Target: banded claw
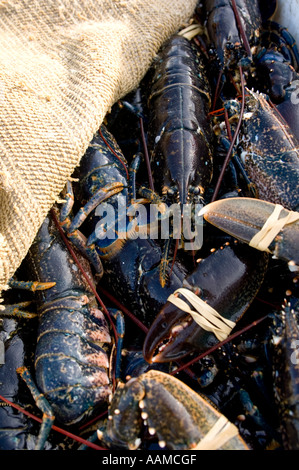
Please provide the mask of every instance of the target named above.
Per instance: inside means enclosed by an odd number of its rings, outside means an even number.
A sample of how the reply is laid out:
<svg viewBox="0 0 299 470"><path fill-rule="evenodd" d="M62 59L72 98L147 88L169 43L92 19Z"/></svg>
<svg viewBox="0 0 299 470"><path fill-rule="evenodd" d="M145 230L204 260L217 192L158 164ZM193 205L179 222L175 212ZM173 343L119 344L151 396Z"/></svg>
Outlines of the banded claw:
<svg viewBox="0 0 299 470"><path fill-rule="evenodd" d="M209 204L202 209L201 213L206 221L241 241L250 244L255 236L260 233L265 223L270 220L277 206L273 203L253 198L240 197L238 198L230 198L216 201ZM274 228L274 236L268 245L267 250L277 258L284 260L289 263L290 268L299 265L299 253L298 249L299 243L299 213L290 211L281 207L281 211L278 215L278 223L285 217L294 214L294 221L288 222L280 231L277 227L278 232L275 236ZM272 226L275 227L275 220ZM259 246L254 245L260 250Z"/></svg>
<svg viewBox="0 0 299 470"><path fill-rule="evenodd" d="M193 273L186 277L185 284L194 297L199 297L217 312L222 318L236 323L243 315L255 297L263 281L268 264L268 255L241 244L226 245L221 249L217 250L201 261ZM144 357L149 362L165 362L178 360L192 352L204 352L222 340L216 336L215 330L207 330L201 325L196 323L191 315L168 299L167 303L163 306L150 328L145 339L143 350ZM181 295L182 289L179 289L179 297L185 301ZM188 300L188 305L192 306Z"/></svg>
<svg viewBox="0 0 299 470"><path fill-rule="evenodd" d="M107 425L98 431L98 438L110 448L136 450L141 445L141 438L144 433L144 429L147 429L150 439L157 439L159 446L171 450L248 450L247 446L239 434L236 426L231 423L206 400L178 379L163 372L151 370L135 378L130 379L126 384L120 383L116 392L113 397L108 416Z"/></svg>

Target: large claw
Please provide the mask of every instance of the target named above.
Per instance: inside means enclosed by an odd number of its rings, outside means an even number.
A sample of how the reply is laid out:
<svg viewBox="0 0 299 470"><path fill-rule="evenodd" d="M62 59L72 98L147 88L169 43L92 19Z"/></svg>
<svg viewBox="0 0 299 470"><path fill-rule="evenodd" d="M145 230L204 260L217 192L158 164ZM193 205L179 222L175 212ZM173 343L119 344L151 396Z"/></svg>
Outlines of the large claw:
<svg viewBox="0 0 299 470"><path fill-rule="evenodd" d="M208 222L241 241L249 244L252 240L254 236L260 232L266 221L273 215L276 205L259 199L240 197L238 198L230 198L216 201L205 206L201 213ZM299 266L299 252L298 248L299 242L299 213L291 212L283 207L281 211L278 215L278 221L294 213L294 221L288 223L274 236L267 249L271 253L276 257ZM275 227L275 220L272 226Z"/></svg>
<svg viewBox="0 0 299 470"><path fill-rule="evenodd" d="M268 255L242 244L228 245L216 251L200 262L194 272L186 277L186 284L196 301L194 293L198 292L198 296L209 306L213 308L223 319L235 323L240 319L255 297L263 281L268 262ZM218 331L208 330L203 326L194 321L192 316L169 300L163 307L148 331L144 344L143 351L145 359L149 362L164 362L177 360L194 351L202 353L222 340ZM178 297L185 300L180 291Z"/></svg>
<svg viewBox="0 0 299 470"><path fill-rule="evenodd" d="M238 429L204 399L180 380L165 373L151 370L136 378L131 379L125 384L120 384L118 389L114 395L109 412L109 416L106 429L98 433L98 437L110 447L119 449L123 448L133 450L137 449L141 442L142 430L147 428L148 433L152 439L157 440L161 448L169 450L248 450L247 446L238 433Z"/></svg>

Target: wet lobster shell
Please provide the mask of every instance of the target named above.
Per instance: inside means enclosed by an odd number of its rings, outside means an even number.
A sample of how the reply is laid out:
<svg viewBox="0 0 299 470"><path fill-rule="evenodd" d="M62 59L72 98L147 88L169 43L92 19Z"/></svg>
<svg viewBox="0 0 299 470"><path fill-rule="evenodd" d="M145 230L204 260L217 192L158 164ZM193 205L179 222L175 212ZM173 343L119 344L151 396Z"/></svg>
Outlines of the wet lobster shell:
<svg viewBox="0 0 299 470"><path fill-rule="evenodd" d="M56 282L54 287L46 291L41 291L37 296L37 304L39 316L39 322L37 344L35 354L35 377L39 389L49 401L55 415L60 422L68 425L78 422L91 413L95 407L107 403L111 388L108 373L109 361L108 356L109 352L104 349L103 345L111 341L108 326L104 315L98 308L96 300L87 282L81 274L60 236L52 217L48 216L41 227L29 251L26 261L28 276L43 282L47 281ZM92 281L92 275L89 264L81 257L84 268Z"/></svg>
<svg viewBox="0 0 299 470"><path fill-rule="evenodd" d="M299 163L298 154L299 142L288 125L276 110L267 102L266 97L259 93L246 89L246 97L245 110L240 133L236 150L242 161L246 172L250 180L254 185L257 191L257 198L279 204L290 210L296 211L299 206L298 192L299 178ZM226 102L225 105L229 111L235 106L236 102Z"/></svg>
<svg viewBox="0 0 299 470"><path fill-rule="evenodd" d="M284 450L299 450L299 359L298 355L299 335L298 319L299 307L298 297L285 300L282 311L275 316L271 327L272 335L271 341L269 349L272 361L273 375L273 381L278 412L280 419L280 427Z"/></svg>
<svg viewBox="0 0 299 470"><path fill-rule="evenodd" d="M251 86L268 95L271 101L275 104L278 111L288 124L297 138L299 138L298 90L298 83L299 53L295 40L288 30L288 29L273 21L267 21L263 26L260 43L257 54L254 58L255 64L255 77Z"/></svg>
<svg viewBox="0 0 299 470"><path fill-rule="evenodd" d="M189 202L198 194L204 197L205 191L211 181L213 169L212 164L212 130L210 122L207 118L210 105L210 90L202 57L188 39L178 35L173 35L164 45L155 61L150 95L148 99L150 118L148 133L148 145L150 150L155 189L161 193L169 196L170 201L182 204Z"/></svg>
<svg viewBox="0 0 299 470"><path fill-rule="evenodd" d="M186 275L186 268L177 259L171 272L170 265L167 270L167 281L164 287L161 286L160 277L160 265L163 253L161 248L154 240L146 239L137 239L135 240L128 240L124 245L121 251L110 260L103 260L104 268L105 272L101 284L104 287L109 290L112 284L114 287L114 291L113 295L122 303L145 325L149 327L154 320L156 316L167 300L168 296L181 286Z"/></svg>
<svg viewBox="0 0 299 470"><path fill-rule="evenodd" d="M267 220L274 211L275 205L269 202L253 198L237 197L239 198L230 198L216 201L205 206L202 212L206 221L241 241L249 244L252 239L262 228ZM271 243L268 249L275 257L298 265L299 261L298 245L299 243L299 220L284 227ZM288 215L289 211L285 209L281 213L280 218L284 217Z"/></svg>
<svg viewBox="0 0 299 470"><path fill-rule="evenodd" d="M255 297L263 281L268 265L268 255L241 244L226 245L212 253L200 262L194 271L185 278L184 285L195 292L199 291L198 295L222 316L236 323L243 315ZM212 332L206 331L193 320L191 316L168 301L162 308L149 330L145 339L143 349L145 358L149 362L165 362L180 359L192 352L202 352L217 344L218 340Z"/></svg>
<svg viewBox="0 0 299 470"><path fill-rule="evenodd" d="M17 368L23 366L25 361L27 345L19 332L14 331L13 335L5 341L5 363L0 366L0 395L12 402L16 403L20 406L24 406L24 398L28 400L26 394L21 395L20 381L16 371ZM34 437L31 435L32 425L27 417L13 408L1 402L0 411L0 450L19 450L32 449L34 446ZM9 336L9 326L4 324L2 332ZM28 338L24 338L28 341Z"/></svg>
<svg viewBox="0 0 299 470"><path fill-rule="evenodd" d="M240 60L246 59L251 55L251 51L246 51L240 30L240 25L239 25L232 5L232 1L226 0L205 0L203 3L203 13L205 18L205 22L210 41L210 45L215 51L219 70L229 70L236 69ZM262 17L259 6L259 0L236 0L236 6L244 32L250 48L257 45L262 24ZM263 10L263 14L270 14L270 11L267 12Z"/></svg>
<svg viewBox="0 0 299 470"><path fill-rule="evenodd" d="M155 435L161 447L171 450L192 450L208 432L222 415L204 399L185 384L171 375L158 371L150 371L136 378L130 380L125 384L120 384L112 400L107 423L107 428L102 435L103 441L113 448L124 448L132 450L139 447L141 434L146 420L146 424L151 436ZM237 433L235 437L223 444L219 449L226 450L248 450L247 446L241 437Z"/></svg>

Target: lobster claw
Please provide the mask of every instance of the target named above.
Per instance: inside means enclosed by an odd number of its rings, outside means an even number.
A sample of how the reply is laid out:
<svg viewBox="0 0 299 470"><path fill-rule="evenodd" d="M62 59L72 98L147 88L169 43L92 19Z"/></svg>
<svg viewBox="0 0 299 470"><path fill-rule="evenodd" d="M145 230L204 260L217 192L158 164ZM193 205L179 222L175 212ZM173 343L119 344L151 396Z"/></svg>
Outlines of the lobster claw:
<svg viewBox="0 0 299 470"><path fill-rule="evenodd" d="M143 355L147 362L169 362L184 357L193 350L192 341L193 336L196 331L196 325L191 316L168 301L160 312L158 316L153 323L145 339L143 347Z"/></svg>
<svg viewBox="0 0 299 470"><path fill-rule="evenodd" d="M299 255L298 251L299 237L299 213L290 211L279 205L259 199L242 197L219 200L211 203L204 207L201 212L206 221L241 241L246 243L260 250L269 252L277 258L287 261L291 265L299 265ZM269 232L269 239L265 238Z"/></svg>
<svg viewBox="0 0 299 470"><path fill-rule="evenodd" d="M147 435L151 441L168 450L249 450L239 433L237 427L233 424L206 400L178 379L166 373L154 370L150 370L136 378L132 378L125 384L120 383L113 397L110 408L106 427L98 430L97 434L99 439L110 448L136 450L141 444L141 436Z"/></svg>
<svg viewBox="0 0 299 470"><path fill-rule="evenodd" d="M184 285L168 297L167 301L160 311L150 328L145 339L143 350L144 357L149 362L164 362L181 359L191 352L204 352L226 338L251 304L262 284L268 264L268 254L253 249L244 244L226 245L212 253L206 258L200 261L195 270L185 278Z"/></svg>

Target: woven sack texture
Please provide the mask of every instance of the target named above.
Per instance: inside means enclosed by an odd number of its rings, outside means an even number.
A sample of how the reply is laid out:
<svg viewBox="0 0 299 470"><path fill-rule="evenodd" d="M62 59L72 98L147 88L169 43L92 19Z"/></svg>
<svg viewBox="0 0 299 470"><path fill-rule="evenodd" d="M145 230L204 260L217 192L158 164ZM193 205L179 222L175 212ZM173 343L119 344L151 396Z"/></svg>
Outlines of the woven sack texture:
<svg viewBox="0 0 299 470"><path fill-rule="evenodd" d="M0 165L0 293L23 260L41 224L79 162L94 134L102 122L107 111L119 99L137 87L162 43L191 17L196 6L197 0L0 0Z"/></svg>

